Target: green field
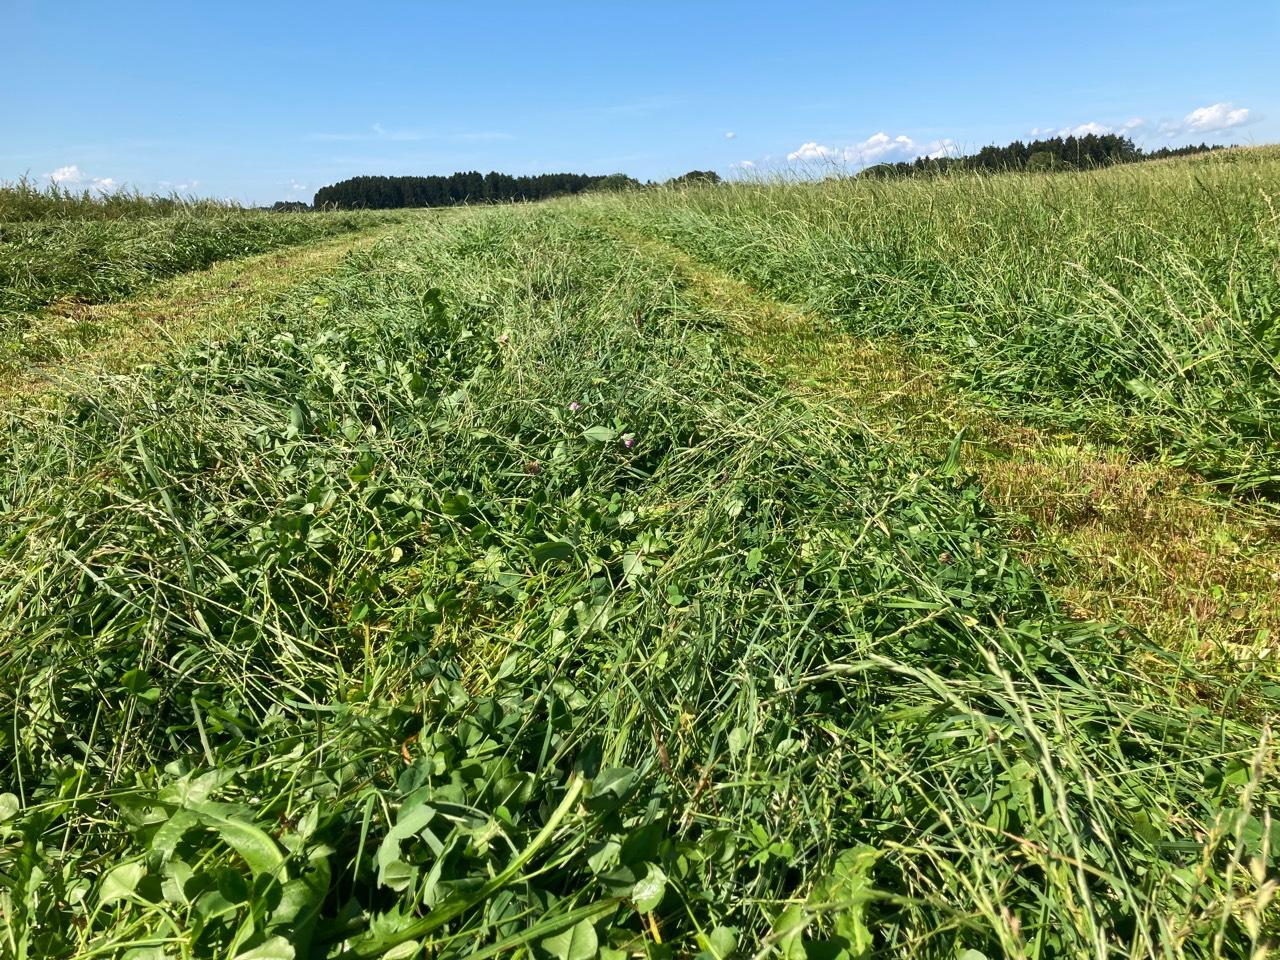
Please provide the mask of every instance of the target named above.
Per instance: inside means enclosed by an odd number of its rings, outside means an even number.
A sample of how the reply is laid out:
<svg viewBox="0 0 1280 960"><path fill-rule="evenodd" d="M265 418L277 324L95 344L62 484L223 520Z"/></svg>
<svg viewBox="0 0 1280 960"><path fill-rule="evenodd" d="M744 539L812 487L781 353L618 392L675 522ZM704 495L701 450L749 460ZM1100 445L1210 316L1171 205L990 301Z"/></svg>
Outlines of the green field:
<svg viewBox="0 0 1280 960"><path fill-rule="evenodd" d="M278 215L214 202L145 197L126 193L97 197L56 190L40 191L25 183L0 187L0 335L9 336L26 325L31 313L55 301L95 304L121 298L161 278L209 266L219 260L235 258L368 228L396 215L357 213L329 213L304 217Z"/></svg>
<svg viewBox="0 0 1280 960"><path fill-rule="evenodd" d="M1262 957L1280 934L1277 751L1272 738L1280 617L1280 152L1263 148L1087 173L721 185L370 218L306 267L255 259L156 287L155 278L225 258L109 255L119 285L2 279L28 330L63 370L0 402L0 705L0 957L743 957ZM232 213L189 208L182 214L73 223L131 230L143 247L198 245ZM64 266L72 240L11 221L0 232L0 264L35 251ZM49 302L77 294L116 301L89 337L39 337L66 320ZM348 231L323 215L237 214L275 238ZM171 340L140 335L165 298L211 323ZM99 354L112 337L133 343L112 367Z"/></svg>

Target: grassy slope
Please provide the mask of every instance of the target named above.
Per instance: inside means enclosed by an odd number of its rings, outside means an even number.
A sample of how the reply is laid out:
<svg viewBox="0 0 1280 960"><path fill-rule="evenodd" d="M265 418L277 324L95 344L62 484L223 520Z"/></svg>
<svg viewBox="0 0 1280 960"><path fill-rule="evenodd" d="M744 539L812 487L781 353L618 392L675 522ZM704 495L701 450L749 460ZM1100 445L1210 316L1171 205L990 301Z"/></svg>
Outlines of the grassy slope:
<svg viewBox="0 0 1280 960"><path fill-rule="evenodd" d="M1131 635L1073 620L1019 558L1025 546L931 444L858 424L838 405L796 396L794 371L770 368L678 270L564 205L421 222L282 304L272 321L12 430L3 468L0 624L13 647L3 662L5 779L2 920L11 953L34 956L135 946L231 956L259 945L375 956L410 938L458 956L486 942L586 957L594 944L625 952L798 950L1029 956L1248 955L1270 917L1275 756L1262 726L1222 704L1259 695L1255 678L1204 673Z"/></svg>
<svg viewBox="0 0 1280 960"><path fill-rule="evenodd" d="M101 303L119 299L158 279L209 266L215 262L365 229L395 218L395 214L339 213L287 215L206 205L179 207L156 216L125 215L95 220L82 211L69 216L51 215L41 219L0 219L0 336L20 336L39 326L38 309L53 302Z"/></svg>
<svg viewBox="0 0 1280 960"><path fill-rule="evenodd" d="M344 257L394 233L398 225L387 223L298 247L225 261L203 270L194 270L154 284L142 294L123 301L101 304L69 303L47 309L0 342L0 406L23 408L80 386L84 388L102 374L123 373L146 361L153 361L185 345L221 337L258 318L291 289L334 270Z"/></svg>
<svg viewBox="0 0 1280 960"><path fill-rule="evenodd" d="M999 411L1152 450L1241 490L1280 491L1280 216L1272 200L1280 183L1280 150L1232 150L1171 163L1132 166L1079 175L963 177L902 182L852 181L661 192L599 202L611 213L649 234L665 237L698 258L726 269L770 296L805 307L840 331L875 340L897 339L948 364L953 388L966 390Z"/></svg>
<svg viewBox="0 0 1280 960"><path fill-rule="evenodd" d="M729 274L647 234L636 232L630 219L606 222L649 256L671 265L704 307L729 320L748 356L786 376L795 394L831 407L885 443L903 445L942 459L962 430L961 461L982 483L984 494L1025 542L1024 558L1034 562L1065 603L1082 617L1131 624L1203 668L1231 674L1272 671L1274 638L1280 635L1280 522L1269 504L1232 502L1190 472L1150 459L1141 446L1100 442L1070 431L1041 429L995 413L976 395L954 389L955 375L942 358L912 355L899 344L831 332L828 320L767 297Z"/></svg>

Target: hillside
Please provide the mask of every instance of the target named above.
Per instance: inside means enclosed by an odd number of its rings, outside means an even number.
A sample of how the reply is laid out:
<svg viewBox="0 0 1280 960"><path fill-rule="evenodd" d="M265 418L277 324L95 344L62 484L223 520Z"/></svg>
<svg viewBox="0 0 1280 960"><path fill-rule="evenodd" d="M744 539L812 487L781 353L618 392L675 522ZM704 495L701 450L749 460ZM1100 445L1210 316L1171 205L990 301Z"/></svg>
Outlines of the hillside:
<svg viewBox="0 0 1280 960"><path fill-rule="evenodd" d="M62 351L63 379L10 402L0 460L0 692L9 721L0 732L0 933L12 956L429 957L1253 957L1275 939L1280 783L1272 735L1280 622L1280 222L1280 152L1268 147L1080 173L697 186L400 216L350 253L271 274L266 260L198 285L205 292L258 278L251 309L218 308L217 334L139 344L105 376L92 352ZM133 330L163 306L153 296L113 304L110 330Z"/></svg>

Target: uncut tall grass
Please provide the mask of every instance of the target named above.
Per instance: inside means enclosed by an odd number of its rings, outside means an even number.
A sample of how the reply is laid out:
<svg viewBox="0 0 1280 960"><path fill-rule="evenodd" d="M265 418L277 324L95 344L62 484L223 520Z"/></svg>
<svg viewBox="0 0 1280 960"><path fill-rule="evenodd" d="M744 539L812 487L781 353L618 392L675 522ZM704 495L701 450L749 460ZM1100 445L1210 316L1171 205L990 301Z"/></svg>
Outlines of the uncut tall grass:
<svg viewBox="0 0 1280 960"><path fill-rule="evenodd" d="M1280 153L1269 148L1225 151L1188 159L1057 174L959 174L890 181L844 178L819 181L748 182L705 188L638 192L596 201L612 215L670 241L785 301L806 307L838 333L905 344L927 363L940 361L950 370L954 386L1011 415L1146 446L1238 490L1280 491Z"/></svg>

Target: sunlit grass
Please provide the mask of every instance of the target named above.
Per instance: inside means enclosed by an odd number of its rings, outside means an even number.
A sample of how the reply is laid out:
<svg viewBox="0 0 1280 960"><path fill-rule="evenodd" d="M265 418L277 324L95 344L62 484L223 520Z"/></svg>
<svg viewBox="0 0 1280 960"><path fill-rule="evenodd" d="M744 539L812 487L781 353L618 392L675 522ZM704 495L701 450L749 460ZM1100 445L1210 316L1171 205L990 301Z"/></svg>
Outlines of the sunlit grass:
<svg viewBox="0 0 1280 960"><path fill-rule="evenodd" d="M787 221L782 202L795 190L796 223L860 186L738 188L419 218L227 337L11 421L0 453L0 942L16 957L166 951L174 956L1255 957L1275 933L1275 755L1265 705L1276 690L1264 670L1228 673L1151 641L1143 631L1081 618L1058 594L1009 511L1043 491L1046 503L1074 502L1050 478L999 486L949 430L956 417L992 447L1029 427L980 427L984 355L940 348L936 365L914 363L960 326L884 345L849 338L855 315L824 298L843 239L799 239L805 231L752 241L771 264L754 291L731 230L730 221L766 204L770 213L732 229ZM1030 421L1101 430L1124 413L1099 401L1053 420L1052 405L1009 395ZM828 273L792 279L791 300L768 296L796 254L769 243L809 243ZM697 274L643 235L690 245L699 222L716 268ZM1133 449L1178 458L1156 428L1135 431ZM1109 481L1105 493L1130 516L1147 493ZM1082 460L1031 459L1065 484ZM903 184L958 204L960 186Z"/></svg>

